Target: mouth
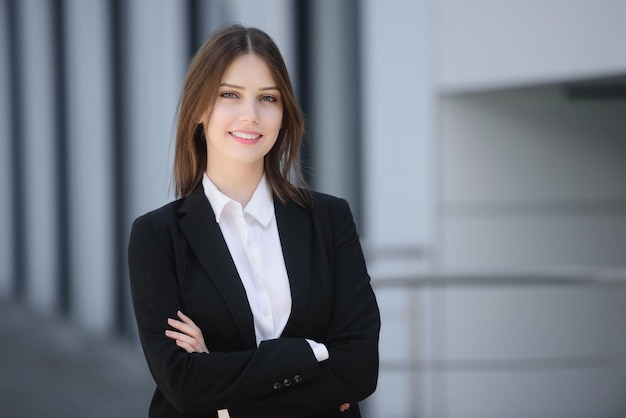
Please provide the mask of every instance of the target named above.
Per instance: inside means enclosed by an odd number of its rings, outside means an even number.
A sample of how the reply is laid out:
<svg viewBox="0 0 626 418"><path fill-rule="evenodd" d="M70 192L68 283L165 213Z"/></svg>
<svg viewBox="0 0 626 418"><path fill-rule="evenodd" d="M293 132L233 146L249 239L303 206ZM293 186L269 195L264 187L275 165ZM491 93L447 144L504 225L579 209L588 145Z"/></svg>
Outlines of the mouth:
<svg viewBox="0 0 626 418"><path fill-rule="evenodd" d="M262 136L261 134L257 133L238 131L232 131L228 133L236 140L240 142L244 142L246 143L253 142L257 142Z"/></svg>

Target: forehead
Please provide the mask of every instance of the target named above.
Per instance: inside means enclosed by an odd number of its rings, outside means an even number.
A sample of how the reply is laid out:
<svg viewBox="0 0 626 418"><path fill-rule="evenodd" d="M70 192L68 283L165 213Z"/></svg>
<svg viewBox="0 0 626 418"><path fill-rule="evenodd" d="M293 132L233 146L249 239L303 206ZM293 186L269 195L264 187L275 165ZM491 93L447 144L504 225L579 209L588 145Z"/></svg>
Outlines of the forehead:
<svg viewBox="0 0 626 418"><path fill-rule="evenodd" d="M221 82L232 84L261 84L265 87L272 86L276 84L272 70L265 60L257 55L253 54L242 54L233 59L227 67L222 76Z"/></svg>

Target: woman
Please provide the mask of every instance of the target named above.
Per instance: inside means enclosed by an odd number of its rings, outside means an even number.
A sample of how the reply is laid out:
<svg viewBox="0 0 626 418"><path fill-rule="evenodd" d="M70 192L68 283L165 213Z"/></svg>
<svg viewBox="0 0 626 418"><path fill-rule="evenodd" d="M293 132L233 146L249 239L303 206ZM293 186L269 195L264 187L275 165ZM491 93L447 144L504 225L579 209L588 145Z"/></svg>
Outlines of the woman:
<svg viewBox="0 0 626 418"><path fill-rule="evenodd" d="M129 246L129 265L133 303L142 346L157 387L150 408L150 417L334 417L360 417L358 402L375 391L378 372L379 314L350 210L345 200L306 190L302 181L297 159L304 121L297 105L283 59L273 41L263 31L234 24L215 32L197 52L188 71L179 108L174 167L174 182L178 200L138 218L133 225Z"/></svg>

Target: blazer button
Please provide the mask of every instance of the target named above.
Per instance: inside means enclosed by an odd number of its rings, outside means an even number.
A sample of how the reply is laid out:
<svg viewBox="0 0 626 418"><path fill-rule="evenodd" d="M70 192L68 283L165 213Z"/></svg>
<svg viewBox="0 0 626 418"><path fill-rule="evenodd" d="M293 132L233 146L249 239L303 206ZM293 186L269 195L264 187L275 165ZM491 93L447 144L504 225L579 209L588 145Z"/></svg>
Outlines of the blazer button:
<svg viewBox="0 0 626 418"><path fill-rule="evenodd" d="M273 385L273 389L276 390L280 389L281 388L281 384L279 382L275 382Z"/></svg>
<svg viewBox="0 0 626 418"><path fill-rule="evenodd" d="M293 379L295 383L300 383L302 381L302 377L299 375L295 375Z"/></svg>
<svg viewBox="0 0 626 418"><path fill-rule="evenodd" d="M284 378L283 385L287 387L291 385L292 382L291 379L286 378L285 380Z"/></svg>

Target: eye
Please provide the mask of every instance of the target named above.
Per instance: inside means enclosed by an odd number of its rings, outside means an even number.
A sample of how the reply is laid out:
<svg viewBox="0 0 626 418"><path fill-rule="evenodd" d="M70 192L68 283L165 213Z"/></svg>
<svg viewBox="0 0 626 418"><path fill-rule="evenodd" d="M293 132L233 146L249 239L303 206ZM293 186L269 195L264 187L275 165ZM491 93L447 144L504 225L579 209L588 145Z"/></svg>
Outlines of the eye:
<svg viewBox="0 0 626 418"><path fill-rule="evenodd" d="M268 102L273 103L278 101L279 100L275 97L270 95L265 95L260 98L260 101L264 102Z"/></svg>
<svg viewBox="0 0 626 418"><path fill-rule="evenodd" d="M227 92L229 91L220 93L220 97L227 98L236 98L238 97L237 94L236 94L232 92Z"/></svg>

